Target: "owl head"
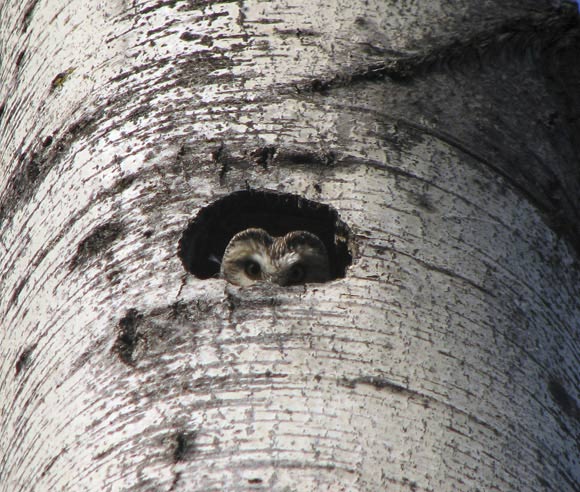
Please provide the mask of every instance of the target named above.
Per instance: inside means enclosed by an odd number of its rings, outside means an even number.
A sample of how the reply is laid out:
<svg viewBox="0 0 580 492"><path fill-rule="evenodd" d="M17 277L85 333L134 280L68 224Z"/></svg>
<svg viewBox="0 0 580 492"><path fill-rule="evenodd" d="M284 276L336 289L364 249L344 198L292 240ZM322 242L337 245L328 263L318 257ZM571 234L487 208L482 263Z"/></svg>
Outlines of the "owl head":
<svg viewBox="0 0 580 492"><path fill-rule="evenodd" d="M326 248L321 240L315 235L306 231L293 231L281 237L272 237L263 229L251 228L240 232L233 236L225 250L221 264L221 276L231 283L240 286L247 286L260 282L269 282L285 286L309 283L324 282L330 279L330 273L328 256Z"/></svg>

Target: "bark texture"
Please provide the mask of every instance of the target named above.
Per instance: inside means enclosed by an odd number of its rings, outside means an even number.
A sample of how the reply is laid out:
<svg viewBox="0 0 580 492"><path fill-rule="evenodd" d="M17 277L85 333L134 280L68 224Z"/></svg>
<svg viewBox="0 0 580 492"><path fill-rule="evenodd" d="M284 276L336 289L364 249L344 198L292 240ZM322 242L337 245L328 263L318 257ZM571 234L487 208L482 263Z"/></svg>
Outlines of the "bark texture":
<svg viewBox="0 0 580 492"><path fill-rule="evenodd" d="M579 148L578 70L571 61L579 46L578 13L569 5L539 0L446 2L257 0L104 2L4 0L0 6L0 466L0 491L184 491L259 490L290 491L467 490L576 491L580 489L580 402ZM328 283L287 288L266 286L238 289L217 278L198 278L184 267L178 242L203 208L243 188L295 194L331 207L350 230L348 241L352 262L344 277Z"/></svg>

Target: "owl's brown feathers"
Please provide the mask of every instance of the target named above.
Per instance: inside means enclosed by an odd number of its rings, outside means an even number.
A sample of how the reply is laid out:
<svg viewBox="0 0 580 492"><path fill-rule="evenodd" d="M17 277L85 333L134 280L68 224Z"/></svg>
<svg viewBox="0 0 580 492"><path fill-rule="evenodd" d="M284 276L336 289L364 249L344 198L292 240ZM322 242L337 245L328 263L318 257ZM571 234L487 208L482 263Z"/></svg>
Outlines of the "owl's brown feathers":
<svg viewBox="0 0 580 492"><path fill-rule="evenodd" d="M306 231L293 231L281 237L272 237L263 229L250 228L240 232L233 236L225 250L221 264L221 276L231 283L240 286L247 286L260 282L272 282L283 286L309 283L324 282L330 280L329 262L326 248L321 240L315 235Z"/></svg>

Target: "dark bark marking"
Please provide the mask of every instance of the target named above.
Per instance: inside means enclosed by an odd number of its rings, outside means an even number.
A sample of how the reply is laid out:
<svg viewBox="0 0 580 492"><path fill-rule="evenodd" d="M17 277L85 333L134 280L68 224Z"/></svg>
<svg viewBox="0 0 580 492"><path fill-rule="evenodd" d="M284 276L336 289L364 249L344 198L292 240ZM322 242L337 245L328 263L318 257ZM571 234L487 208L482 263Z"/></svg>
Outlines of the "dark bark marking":
<svg viewBox="0 0 580 492"><path fill-rule="evenodd" d="M102 338L90 344L90 346L79 356L74 361L72 365L68 374L68 378L71 378L79 370L92 359L95 354L99 354L104 352L109 343L108 338Z"/></svg>
<svg viewBox="0 0 580 492"><path fill-rule="evenodd" d="M196 299L195 301L184 302L180 300L175 302L169 306L166 311L170 319L175 320L195 322L199 320L200 314L203 316L213 312L214 306L210 303L200 299Z"/></svg>
<svg viewBox="0 0 580 492"><path fill-rule="evenodd" d="M123 318L119 321L118 328L118 335L111 350L117 354L123 363L130 366L134 366L134 353L137 347L137 344L143 339L143 335L137 331L143 319L143 315L139 313L136 309L130 309Z"/></svg>
<svg viewBox="0 0 580 492"><path fill-rule="evenodd" d="M85 135L89 136L92 134L97 117L95 116L85 116L76 121L68 127L62 139L62 141L66 140L70 141L75 139L80 136Z"/></svg>
<svg viewBox="0 0 580 492"><path fill-rule="evenodd" d="M383 389L387 388L393 391L394 393L417 394L417 393L403 386L393 382L385 378L373 376L361 376L356 378L347 378L345 377L340 380L341 384L349 388L354 388L360 384L369 385L374 387L377 389Z"/></svg>
<svg viewBox="0 0 580 492"><path fill-rule="evenodd" d="M228 376L222 376L214 377L206 376L191 380L182 386L183 391L198 393L202 392L205 393L209 391L213 388L220 388L224 389L231 388L239 388L240 384L245 384L249 383L267 385L273 384L271 380L285 380L289 375L281 373L274 374L269 371L267 371L262 374L243 374ZM274 340L279 341L281 337L269 337L267 341ZM291 337L286 337L283 339L288 339Z"/></svg>
<svg viewBox="0 0 580 492"><path fill-rule="evenodd" d="M538 480L539 484L547 490L551 490L552 488L552 484L541 476L540 475L536 475L536 479Z"/></svg>
<svg viewBox="0 0 580 492"><path fill-rule="evenodd" d="M0 203L0 220L10 218L20 203L30 199L51 168L55 166L75 139L84 134L91 135L96 118L84 117L74 123L65 131L60 139L55 142L52 136L36 140L34 144L25 151L21 150L17 158L19 163L10 176Z"/></svg>
<svg viewBox="0 0 580 492"><path fill-rule="evenodd" d="M413 492L417 491L418 489L418 483L405 477L403 477L402 480L402 484L408 487Z"/></svg>
<svg viewBox="0 0 580 492"><path fill-rule="evenodd" d="M286 150L280 149L274 157L273 163L280 166L286 166L301 165L311 167L331 167L335 165L337 161L337 157L335 153L331 151L324 152L298 151Z"/></svg>
<svg viewBox="0 0 580 492"><path fill-rule="evenodd" d="M250 167L252 163L246 158L237 156L231 154L222 142L218 148L211 152L211 157L213 162L220 166L219 177L220 185L223 186L225 182L226 175L232 168L236 167L240 169L246 169Z"/></svg>
<svg viewBox="0 0 580 492"><path fill-rule="evenodd" d="M122 223L114 222L99 225L84 239L79 243L76 253L70 263L71 270L85 263L91 258L108 249L115 240L120 236L123 231Z"/></svg>
<svg viewBox="0 0 580 492"><path fill-rule="evenodd" d="M121 193L130 187L137 178L136 174L132 174L122 178L115 182L109 194L110 195Z"/></svg>
<svg viewBox="0 0 580 492"><path fill-rule="evenodd" d="M150 114L153 110L149 104L144 104L133 110L126 116L125 120L130 121L135 123L141 118Z"/></svg>
<svg viewBox="0 0 580 492"><path fill-rule="evenodd" d="M176 488L182 476L182 472L176 472L170 488L169 487L169 492L176 490Z"/></svg>
<svg viewBox="0 0 580 492"><path fill-rule="evenodd" d="M76 69L72 67L56 75L52 81L50 87L50 92L51 94L56 90L61 88L68 79L73 72Z"/></svg>
<svg viewBox="0 0 580 492"><path fill-rule="evenodd" d="M193 41L201 38L201 35L194 34L188 31L184 31L180 36L180 39L184 41Z"/></svg>
<svg viewBox="0 0 580 492"><path fill-rule="evenodd" d="M329 80L325 81L320 79L313 79L310 83L309 89L313 92L323 94L327 92L336 85L336 78Z"/></svg>
<svg viewBox="0 0 580 492"><path fill-rule="evenodd" d="M137 15L143 15L154 11L165 7L169 7L172 8L176 6L177 0L168 0L164 1L159 1L155 4L149 7L143 9L137 12Z"/></svg>
<svg viewBox="0 0 580 492"><path fill-rule="evenodd" d="M225 147L223 141L218 148L211 152L211 156L213 161L217 164L221 166L219 174L220 184L223 184L223 179L224 179L228 169L227 159L224 158L224 151Z"/></svg>
<svg viewBox="0 0 580 492"><path fill-rule="evenodd" d="M248 483L251 484L259 484L263 483L263 480L260 478L251 478L253 479L248 479Z"/></svg>
<svg viewBox="0 0 580 492"><path fill-rule="evenodd" d="M33 12L39 2L39 0L33 0L33 1L29 3L23 15L22 22L22 32L26 32L30 24Z"/></svg>
<svg viewBox="0 0 580 492"><path fill-rule="evenodd" d="M214 41L212 37L207 35L201 35L192 33L189 31L185 31L180 35L180 39L187 42L195 41L199 41L199 44L209 47L213 46Z"/></svg>
<svg viewBox="0 0 580 492"><path fill-rule="evenodd" d="M223 187L225 181L226 175L233 169L243 170L252 168L253 164L259 165L262 169L267 170L271 167L276 166L301 166L311 168L321 167L326 168L336 166L338 162L338 157L333 151L312 151L308 149L302 150L280 148L273 145L268 145L251 150L242 149L237 154L232 151L221 142L219 146L211 152L211 159L219 168L219 175L220 183Z"/></svg>
<svg viewBox="0 0 580 492"><path fill-rule="evenodd" d="M15 304L18 300L20 294L22 290L27 282L29 278L27 275L24 279L22 279L16 287L11 297L10 302L11 304Z"/></svg>
<svg viewBox="0 0 580 492"><path fill-rule="evenodd" d="M65 447L55 456L50 460L44 468L40 476L40 478L44 478L50 471L51 469L59 458L61 458L64 454L68 452L68 448L66 447Z"/></svg>
<svg viewBox="0 0 580 492"><path fill-rule="evenodd" d="M94 461L98 461L102 460L113 453L118 446L118 445L109 448L99 453L94 456ZM99 419L95 421L95 423L90 427L95 427L96 425L101 424L102 421L103 420Z"/></svg>
<svg viewBox="0 0 580 492"><path fill-rule="evenodd" d="M424 211L429 213L433 213L437 211L437 208L434 206L430 197L427 193L422 193L418 194L410 192L408 192L408 196L411 202Z"/></svg>
<svg viewBox="0 0 580 492"><path fill-rule="evenodd" d="M120 275L122 274L122 270L116 269L112 270L111 270L106 273L105 278L109 281L111 286L114 285L118 285L120 281Z"/></svg>
<svg viewBox="0 0 580 492"><path fill-rule="evenodd" d="M23 63L26 52L26 51L24 48L18 55L15 61L16 70L17 72L19 71L21 66Z"/></svg>
<svg viewBox="0 0 580 492"><path fill-rule="evenodd" d="M275 155L277 151L276 147L272 145L269 145L264 147L256 149L251 155L254 157L256 164L260 165L266 171L273 161Z"/></svg>
<svg viewBox="0 0 580 492"><path fill-rule="evenodd" d="M274 28L274 32L281 37L296 37L300 38L307 37L320 37L320 32L309 29L299 29L301 28L294 29L284 29Z"/></svg>
<svg viewBox="0 0 580 492"><path fill-rule="evenodd" d="M180 462L185 461L188 454L195 452L195 440L197 436L197 431L187 432L179 431L175 437L175 446L173 452L173 462L176 463Z"/></svg>
<svg viewBox="0 0 580 492"><path fill-rule="evenodd" d="M198 344L197 337L200 325L209 317L214 316L218 301L211 302L200 299L187 302L179 301L175 303L159 307L151 311L144 313L133 308L126 311L115 327L116 338L110 351L117 355L124 364L133 367L139 362L139 369L145 371L153 371L161 378L172 377L173 373L164 364L160 357L167 355L172 356L178 353L194 353L197 349ZM101 350L99 345L95 350Z"/></svg>
<svg viewBox="0 0 580 492"><path fill-rule="evenodd" d="M18 359L16 363L15 368L16 376L18 376L22 370L29 368L32 353L36 348L38 344L33 345L28 347L23 350Z"/></svg>
<svg viewBox="0 0 580 492"><path fill-rule="evenodd" d="M553 378L548 381L548 389L553 399L560 408L567 416L580 420L580 408L578 404L570 395L561 383Z"/></svg>
<svg viewBox="0 0 580 492"><path fill-rule="evenodd" d="M272 309L283 305L282 299L268 294L271 292L271 285L265 284L261 290L259 286L253 289L228 289L226 293L226 302L230 315L229 320L232 324L234 312L246 309L253 312L258 309ZM237 314L237 321L245 319L242 314Z"/></svg>
<svg viewBox="0 0 580 492"><path fill-rule="evenodd" d="M173 454L173 461L178 462L183 460L188 445L186 436L182 433L178 433L176 437L176 445Z"/></svg>

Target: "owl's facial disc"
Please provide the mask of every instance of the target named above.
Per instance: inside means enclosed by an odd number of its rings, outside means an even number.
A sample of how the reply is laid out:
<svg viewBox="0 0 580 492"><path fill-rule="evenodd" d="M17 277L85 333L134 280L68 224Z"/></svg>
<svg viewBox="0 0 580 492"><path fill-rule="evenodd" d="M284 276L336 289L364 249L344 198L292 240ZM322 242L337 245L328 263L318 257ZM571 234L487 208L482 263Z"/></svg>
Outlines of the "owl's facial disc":
<svg viewBox="0 0 580 492"><path fill-rule="evenodd" d="M287 279L290 284L298 284L304 281L307 273L305 266L300 263L296 263L290 267L288 272Z"/></svg>
<svg viewBox="0 0 580 492"><path fill-rule="evenodd" d="M321 240L313 234L306 231L293 231L282 237L273 238L265 231L261 229L247 229L237 234L230 240L223 257L221 267L222 276L227 279L230 283L241 286L248 286L260 282L269 282L284 286L295 285L310 282L326 282L330 277L327 251Z"/></svg>
<svg viewBox="0 0 580 492"><path fill-rule="evenodd" d="M222 274L230 283L241 286L249 286L264 279L269 256L269 248L273 240L271 236L265 231L261 229L247 229L235 235L230 241L227 247L222 260L221 270Z"/></svg>
<svg viewBox="0 0 580 492"><path fill-rule="evenodd" d="M274 258L275 273L271 281L282 286L287 286L296 285L313 282L323 282L328 280L328 262L324 251L317 250L313 249L308 246L298 246L294 249L289 251L279 258Z"/></svg>

